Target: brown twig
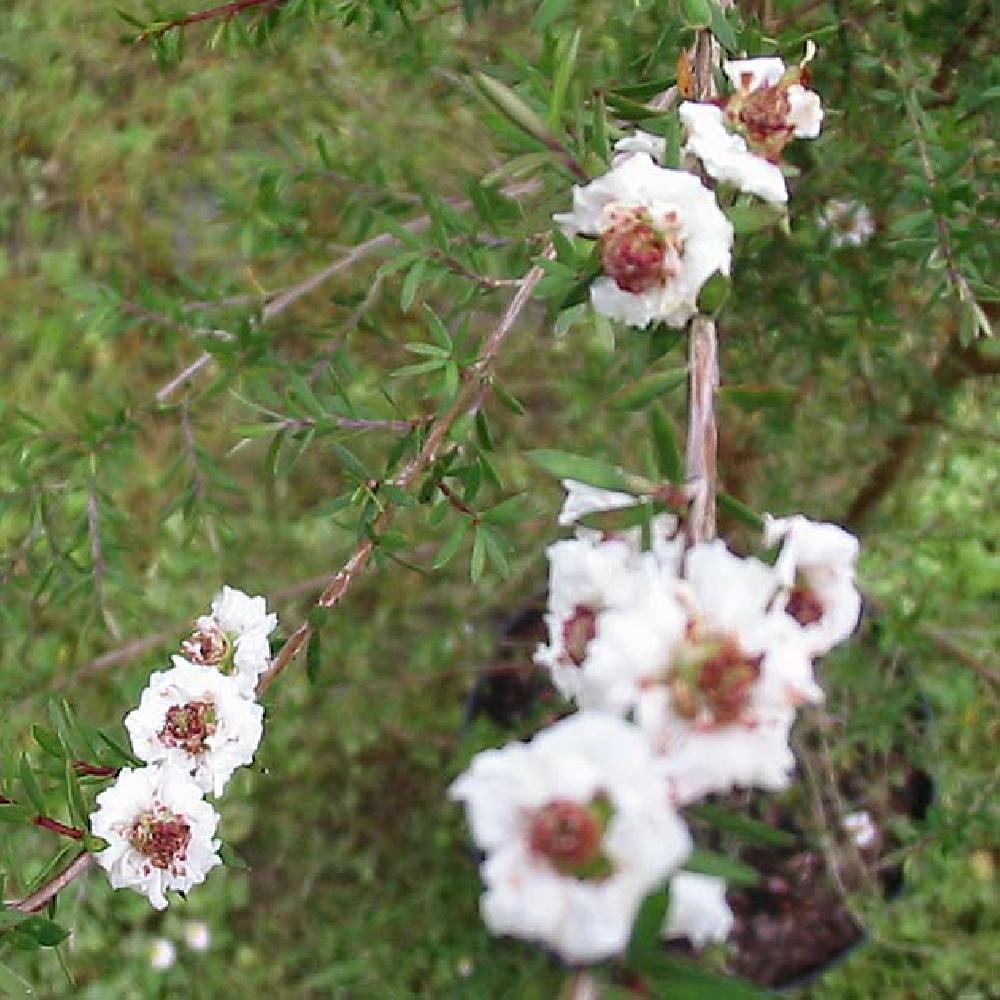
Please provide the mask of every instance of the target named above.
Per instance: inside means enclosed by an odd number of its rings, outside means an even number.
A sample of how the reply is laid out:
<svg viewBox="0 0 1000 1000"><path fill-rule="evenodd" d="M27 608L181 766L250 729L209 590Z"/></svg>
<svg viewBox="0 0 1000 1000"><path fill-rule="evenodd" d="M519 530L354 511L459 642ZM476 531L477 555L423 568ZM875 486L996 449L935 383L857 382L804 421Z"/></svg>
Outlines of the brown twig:
<svg viewBox="0 0 1000 1000"><path fill-rule="evenodd" d="M136 40L138 42L160 37L170 31L186 27L198 23L216 20L230 20L242 12L255 8L267 9L283 5L286 0L230 0L232 1L201 11L193 12L165 23L158 25L140 33Z"/></svg>
<svg viewBox="0 0 1000 1000"><path fill-rule="evenodd" d="M689 337L689 387L686 453L686 479L694 489L694 495L686 526L689 544L694 544L714 537L718 440L715 410L715 399L720 380L716 329L714 320L698 314L692 322ZM710 31L699 31L695 45L693 67L694 100L710 101L715 92L713 76L713 37Z"/></svg>
<svg viewBox="0 0 1000 1000"><path fill-rule="evenodd" d="M27 897L7 904L8 908L19 912L32 913L42 910L67 886L86 871L94 862L94 856L87 851L77 856L69 866Z"/></svg>
<svg viewBox="0 0 1000 1000"><path fill-rule="evenodd" d="M464 383L455 400L432 424L422 448L390 483L396 487L407 490L437 458L455 421L465 413L474 413L482 404L489 386L490 373L497 354L544 274L544 269L536 264L521 280L519 287L496 327L486 341L478 360L463 373ZM375 549L375 540L391 523L395 516L395 507L387 506L372 527L371 534L360 541L347 561L329 582L317 601L317 608L332 608L337 604L367 565ZM291 635L259 683L258 690L262 693L291 662L309 639L313 628L305 620ZM544 255L551 258L553 250L550 246Z"/></svg>
<svg viewBox="0 0 1000 1000"><path fill-rule="evenodd" d="M327 265L305 279L276 294L267 301L261 313L261 322L268 322L300 299L311 293L337 275L379 251L393 246L400 238L393 232L383 232L357 245L345 255ZM213 356L208 352L204 352L160 388L155 395L156 402L163 404L211 363ZM530 180L503 188L502 192L506 197L515 198L531 193L538 189L538 181ZM430 226L430 215L422 215L402 225L409 234L417 235ZM458 199L448 202L449 206L457 211L465 211L473 206L470 199ZM237 297L226 301L236 303L243 300ZM260 300L256 297L250 297L246 304ZM207 303L197 304L207 307Z"/></svg>

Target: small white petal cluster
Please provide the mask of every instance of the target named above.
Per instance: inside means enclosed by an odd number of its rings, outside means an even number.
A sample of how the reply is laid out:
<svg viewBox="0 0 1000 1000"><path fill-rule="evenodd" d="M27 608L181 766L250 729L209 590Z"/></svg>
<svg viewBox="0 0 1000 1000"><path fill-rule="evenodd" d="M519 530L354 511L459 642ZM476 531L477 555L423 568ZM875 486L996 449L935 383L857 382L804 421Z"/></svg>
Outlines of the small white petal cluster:
<svg viewBox="0 0 1000 1000"><path fill-rule="evenodd" d="M591 300L597 311L639 328L658 321L680 328L696 313L698 292L714 273L729 275L733 230L712 194L691 172L665 169L655 164L646 152L638 152L618 164L608 173L573 192L573 211L554 216L565 232L595 237L600 243L604 273L591 284Z"/></svg>
<svg viewBox="0 0 1000 1000"><path fill-rule="evenodd" d="M820 96L798 81L805 79L805 63L811 56L811 51L801 66L788 69L782 60L775 58L736 60L724 63L724 70L733 88L733 93L712 103L684 101L678 111L685 139L683 150L686 164L694 168L699 164L710 177L774 204L785 204L788 200L788 191L780 153L793 138L816 138L822 126L823 112ZM665 139L639 131L618 141L616 163L623 163L634 154L644 154L662 162L666 147Z"/></svg>
<svg viewBox="0 0 1000 1000"><path fill-rule="evenodd" d="M686 937L697 950L711 943L726 941L734 922L734 917L725 899L726 883L722 878L686 872L679 872L671 878L669 888L669 904L662 935L669 939Z"/></svg>
<svg viewBox="0 0 1000 1000"><path fill-rule="evenodd" d="M185 656L173 656L173 669L153 673L137 707L124 720L135 756L148 764L144 768L122 770L113 786L100 794L90 823L94 834L107 840L109 846L96 856L115 888L129 887L148 896L155 909L167 907L166 890L185 891L204 880L209 870L220 862L218 840L213 839L220 816L204 795L219 796L237 768L251 763L262 736L264 709L254 699L257 682L270 663L268 636L278 623L275 615L267 613L265 600L225 586L212 604L212 614L196 619L193 634L180 645Z"/></svg>
<svg viewBox="0 0 1000 1000"><path fill-rule="evenodd" d="M220 863L218 839L214 839L219 817L213 807L204 800L202 791L184 769L170 763L156 766L121 770L114 785L97 795L98 808L91 816L91 832L107 841L109 846L96 857L107 871L113 888L131 888L148 896L154 908L161 910L167 907L166 890L185 892L204 881L209 870Z"/></svg>
<svg viewBox="0 0 1000 1000"><path fill-rule="evenodd" d="M124 719L135 754L148 763L169 761L193 773L196 783L206 794L221 795L226 783L237 768L250 763L262 736L263 726L263 707L243 697L233 679L175 656L173 670L153 673L137 708Z"/></svg>
<svg viewBox="0 0 1000 1000"><path fill-rule="evenodd" d="M829 231L831 244L835 247L859 246L871 239L875 232L875 220L871 209L866 205L857 201L831 200L825 207L819 219L820 227Z"/></svg>
<svg viewBox="0 0 1000 1000"><path fill-rule="evenodd" d="M800 82L805 76L805 65L788 70L780 58L760 58L726 62L723 67L735 92L717 103L684 102L678 109L686 138L684 152L699 161L710 176L772 203L784 204L788 199L787 185L780 164L782 151L792 138L814 138L819 135L823 118L822 104L818 94L808 89Z"/></svg>
<svg viewBox="0 0 1000 1000"><path fill-rule="evenodd" d="M486 888L481 904L483 918L492 932L540 942L572 964L591 963L621 952L627 944L636 913L646 895L665 882L689 854L691 843L686 827L668 803L650 745L635 726L606 713L581 712L555 724L526 744L517 743L477 755L468 771L451 785L450 796L465 804L475 843L486 853L481 869Z"/></svg>

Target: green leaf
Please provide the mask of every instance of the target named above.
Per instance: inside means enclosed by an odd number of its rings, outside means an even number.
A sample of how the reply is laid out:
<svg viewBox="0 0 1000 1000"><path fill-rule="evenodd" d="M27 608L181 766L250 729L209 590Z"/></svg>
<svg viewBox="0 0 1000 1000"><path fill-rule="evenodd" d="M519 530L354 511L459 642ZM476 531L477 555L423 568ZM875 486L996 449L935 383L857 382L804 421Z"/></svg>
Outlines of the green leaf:
<svg viewBox="0 0 1000 1000"><path fill-rule="evenodd" d="M736 859L704 848L695 848L684 864L684 869L692 872L720 877L735 885L750 886L758 884L760 880L760 874L755 868Z"/></svg>
<svg viewBox="0 0 1000 1000"><path fill-rule="evenodd" d="M97 729L97 736L111 752L112 756L112 763L117 766L126 766L139 767L143 766L143 762L138 758L127 750L102 729Z"/></svg>
<svg viewBox="0 0 1000 1000"><path fill-rule="evenodd" d="M7 966L0 962L0 990L12 997L32 997L36 996L34 988Z"/></svg>
<svg viewBox="0 0 1000 1000"><path fill-rule="evenodd" d="M660 406L651 406L648 412L648 416L655 449L657 468L672 484L679 485L684 479L684 464L672 422Z"/></svg>
<svg viewBox="0 0 1000 1000"><path fill-rule="evenodd" d="M464 517L455 524L449 536L439 551L433 568L437 570L445 566L455 555L459 549L469 529L470 521Z"/></svg>
<svg viewBox="0 0 1000 1000"><path fill-rule="evenodd" d="M7 803L5 804L0 804L0 823L7 824L17 824L29 822L32 818L33 814L31 810L24 806L17 803Z"/></svg>
<svg viewBox="0 0 1000 1000"><path fill-rule="evenodd" d="M306 676L310 683L317 684L322 663L322 645L321 632L314 628L310 635L307 648L306 663Z"/></svg>
<svg viewBox="0 0 1000 1000"><path fill-rule="evenodd" d="M474 531L472 552L470 562L470 578L473 583L476 583L482 575L485 566L486 548L486 543L485 538L480 526L478 524Z"/></svg>
<svg viewBox="0 0 1000 1000"><path fill-rule="evenodd" d="M539 31L543 30L562 16L572 5L572 0L543 0L534 17L534 24Z"/></svg>
<svg viewBox="0 0 1000 1000"><path fill-rule="evenodd" d="M662 953L662 944L661 931L669 900L668 892L664 889L653 893L645 899L633 924L632 934L627 953L627 963L643 969L652 958Z"/></svg>
<svg viewBox="0 0 1000 1000"><path fill-rule="evenodd" d="M498 379L494 378L491 383L492 389L498 399L508 410L516 415L521 416L526 412L522 403L514 396L500 383Z"/></svg>
<svg viewBox="0 0 1000 1000"><path fill-rule="evenodd" d="M732 282L730 278L717 271L702 287L697 299L698 311L711 316L716 316L728 300L732 287Z"/></svg>
<svg viewBox="0 0 1000 1000"><path fill-rule="evenodd" d="M654 373L617 392L609 399L609 403L613 408L634 410L641 409L653 400L687 383L688 373L686 366L665 371Z"/></svg>
<svg viewBox="0 0 1000 1000"><path fill-rule="evenodd" d="M475 72L473 76L474 82L481 93L513 123L524 131L550 148L559 149L563 147L538 114L517 94L509 87L493 77L481 72Z"/></svg>
<svg viewBox="0 0 1000 1000"><path fill-rule="evenodd" d="M730 53L735 53L739 47L739 42L731 25L717 0L710 0L710 26L713 34L723 47Z"/></svg>
<svg viewBox="0 0 1000 1000"><path fill-rule="evenodd" d="M574 70L578 53L582 30L579 27L568 41L564 42L563 51L553 79L550 101L549 120L550 124L553 128L558 127L562 115L567 89Z"/></svg>
<svg viewBox="0 0 1000 1000"><path fill-rule="evenodd" d="M727 809L712 803L705 803L689 807L687 811L692 817L699 819L748 843L766 846L791 847L797 843L796 836L784 830L779 829L741 813Z"/></svg>
<svg viewBox="0 0 1000 1000"><path fill-rule="evenodd" d="M709 0L681 0L681 11L686 27L693 29L703 29L710 26L712 19L712 5Z"/></svg>
<svg viewBox="0 0 1000 1000"><path fill-rule="evenodd" d="M749 507L729 494L720 493L717 498L718 505L721 510L734 519L741 522L758 531L764 531L764 519Z"/></svg>
<svg viewBox="0 0 1000 1000"><path fill-rule="evenodd" d="M249 866L243 858L226 842L222 842L219 852L220 858L225 866L240 870L247 870Z"/></svg>
<svg viewBox="0 0 1000 1000"><path fill-rule="evenodd" d="M401 308L404 313L409 311L415 301L416 295L425 273L427 264L426 259L420 257L409 270L403 281L400 296L400 302Z"/></svg>
<svg viewBox="0 0 1000 1000"><path fill-rule="evenodd" d="M45 753L59 760L67 759L68 754L66 749L56 733L40 725L32 725L32 736Z"/></svg>
<svg viewBox="0 0 1000 1000"><path fill-rule="evenodd" d="M46 813L46 804L45 799L31 766L30 760L26 754L22 754L20 759L19 772L20 781L29 802L38 813Z"/></svg>
<svg viewBox="0 0 1000 1000"><path fill-rule="evenodd" d="M519 523L532 514L527 499L523 494L518 494L503 501L483 512L482 517L484 521L496 524L509 525Z"/></svg>
<svg viewBox="0 0 1000 1000"><path fill-rule="evenodd" d="M454 347L452 339L447 329L444 324L430 306L425 304L424 307L428 330L432 338L449 356L453 353Z"/></svg>
<svg viewBox="0 0 1000 1000"><path fill-rule="evenodd" d="M634 491L637 478L629 475L620 468L592 458L552 449L536 449L525 453L529 461L558 478L568 478L605 489Z"/></svg>
<svg viewBox="0 0 1000 1000"><path fill-rule="evenodd" d="M340 460L344 468L360 480L365 481L369 478L366 470L358 458L345 446L336 441L330 442L330 447Z"/></svg>
<svg viewBox="0 0 1000 1000"><path fill-rule="evenodd" d="M67 760L65 766L65 781L67 789L70 814L74 825L81 829L86 829L88 825L88 812L73 762Z"/></svg>
<svg viewBox="0 0 1000 1000"><path fill-rule="evenodd" d="M733 226L736 235L746 235L775 225L787 217L787 212L782 208L768 205L757 202L741 202L731 206L724 211Z"/></svg>
<svg viewBox="0 0 1000 1000"><path fill-rule="evenodd" d="M33 916L18 925L19 932L30 934L42 947L55 947L68 937L69 932L53 921L41 916Z"/></svg>

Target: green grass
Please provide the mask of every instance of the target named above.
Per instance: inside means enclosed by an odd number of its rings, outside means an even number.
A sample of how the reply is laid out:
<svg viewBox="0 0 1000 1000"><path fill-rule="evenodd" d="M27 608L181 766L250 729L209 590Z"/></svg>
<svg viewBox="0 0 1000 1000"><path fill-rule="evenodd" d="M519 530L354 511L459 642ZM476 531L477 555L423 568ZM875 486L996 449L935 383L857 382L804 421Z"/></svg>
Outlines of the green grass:
<svg viewBox="0 0 1000 1000"><path fill-rule="evenodd" d="M409 218L419 181L457 197L460 171L483 172L504 156L476 109L446 78L416 75L390 44L327 24L261 52L193 53L178 67L161 73L143 48L122 48L112 7L57 2L14 6L0 41L0 82L5 94L0 161L0 294L4 303L2 395L10 422L19 406L45 427L38 448L53 446L52 475L27 485L49 498L61 554L50 590L33 590L51 551L34 547L5 580L0 680L5 732L26 747L50 689L60 688L89 723L114 726L222 582L267 594L337 569L352 540L322 510L345 482L336 461L317 452L292 475L269 479L263 442L231 452L252 412L229 392L193 394L191 420L199 445L212 459L202 498L194 502L178 409L150 407L154 391L202 350L198 338L174 323L122 319L121 296L176 317L175 302L279 289L311 273L379 225L360 207L368 193L352 178L369 169L398 196L384 210ZM223 834L250 867L214 871L206 885L162 915L93 874L61 895L57 915L74 933L61 950L73 986L50 953L4 955L49 998L392 997L547 998L558 994L563 971L530 947L489 939L477 916L479 884L462 817L444 793L477 744L463 709L473 673L491 657L499 623L544 584L543 546L553 538L559 491L522 460L527 447L565 447L642 468L648 457L642 419L605 406L620 358L588 323L554 339L537 311L527 319L502 363L503 379L529 409L524 419L495 410L499 460L510 491L529 489L537 515L518 530L512 577L469 586L464 555L433 577L392 566L368 576L330 617L317 684L296 666L267 694L267 734L255 767L236 777L223 805ZM925 476L895 496L866 541L862 583L892 607L876 656L847 655L831 668L854 713L834 749L845 760L877 744L917 695L931 704L935 723L911 751L935 776L938 797L926 825L908 832L907 892L893 904L858 898L872 941L808 992L816 999L991 997L997 977L995 883L995 690L922 638L916 618L943 627L976 658L993 654L997 572L995 441L941 429L925 456ZM827 329L820 360L777 347L773 334L724 346L742 382L818 376L793 429L786 410L748 417L724 403L723 418L739 430L725 443L735 467L742 448L750 453L740 495L762 510L803 506L835 518L859 483L876 444L846 418L857 409L859 355L885 362L886 393L868 414L876 430L893 426L913 372L898 371L874 324L852 339ZM350 355L357 392L374 401L379 372L406 363L395 342L420 327L419 311L398 309L399 284L388 280L369 321L351 332L343 326L368 288L374 267L367 263L286 312L273 326L276 350L304 363L337 337ZM79 486L96 469L106 547L114 555L100 607L88 571ZM207 919L214 941L204 956L185 951L168 974L151 970L148 952L155 937L181 938L186 919ZM468 34L464 51L486 62L501 45L535 44L516 14ZM152 650L81 680L76 671L102 652L165 629L171 636ZM795 285L815 315L829 309L864 270L852 262L817 286ZM418 509L402 517L414 563L431 565L443 533ZM78 445L84 415L121 411L139 425L135 434ZM42 864L52 837L34 830L0 846L0 868ZM964 389L950 414L953 424L985 426L996 392ZM790 284L813 231L806 222L759 267L787 267ZM0 511L0 551L11 551L25 532L25 510L15 504ZM272 376L250 364L235 385L245 397L263 399ZM285 636L310 605L302 594L277 601ZM316 132L326 135L337 170L324 167L314 149ZM274 167L286 172L277 194L264 196ZM360 454L379 454L387 443L357 439ZM543 221L549 206L538 202L521 209ZM21 488L12 471L0 470L4 490ZM788 343L803 343L814 331L795 328ZM420 388L402 395L420 413ZM220 326L244 314L222 311Z"/></svg>

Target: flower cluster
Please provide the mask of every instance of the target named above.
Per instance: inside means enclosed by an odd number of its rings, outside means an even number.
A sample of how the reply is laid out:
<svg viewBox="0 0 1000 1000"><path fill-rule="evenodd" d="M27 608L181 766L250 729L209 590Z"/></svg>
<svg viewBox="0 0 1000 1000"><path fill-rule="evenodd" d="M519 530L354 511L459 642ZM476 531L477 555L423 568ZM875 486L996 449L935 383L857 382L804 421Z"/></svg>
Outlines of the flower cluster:
<svg viewBox="0 0 1000 1000"><path fill-rule="evenodd" d="M604 533L582 527L549 548L548 642L538 649L535 660L550 671L554 684L581 709L524 744L482 753L452 787L451 795L466 804L476 843L485 852L483 916L491 930L542 942L574 964L618 954L627 944L634 915L643 897L672 877L665 935L688 937L698 946L727 936L731 922L722 882L679 871L691 842L676 808L736 787L784 788L795 763L788 741L798 706L823 699L812 672L815 659L852 634L862 609L854 578L858 541L835 525L814 523L801 516L767 519L764 545L781 545L773 564L732 553L721 540L687 545L675 517L662 514L653 520L646 550L637 531ZM560 524L603 510L619 510L639 500L569 481Z"/></svg>
<svg viewBox="0 0 1000 1000"><path fill-rule="evenodd" d="M124 720L135 756L148 766L121 770L114 785L100 794L91 821L92 832L109 843L97 856L115 888L128 887L147 895L156 910L167 907L166 890L186 891L204 880L209 870L220 862L218 841L214 836L220 817L204 795L220 796L235 770L251 762L263 733L263 709L255 700L257 680L270 664L269 635L277 625L276 615L267 613L265 600L225 587L213 602L211 615L197 618L192 635L181 644L182 656L174 656L172 670L153 673L137 707Z"/></svg>
<svg viewBox="0 0 1000 1000"><path fill-rule="evenodd" d="M715 274L729 275L734 230L713 193L696 175L699 170L712 179L776 204L788 202L788 192L780 156L791 139L817 137L824 116L819 96L808 88L808 63L816 51L811 44L801 65L789 68L778 58L743 59L723 63L733 92L710 102L686 101L677 109L684 134L684 169L669 169L657 164L665 158L666 140L640 131L617 143L618 156L611 171L573 192L573 211L553 217L566 233L594 237L599 243L602 274L590 285L591 300L597 311L637 328L658 322L682 328L697 310L697 298L704 283Z"/></svg>

